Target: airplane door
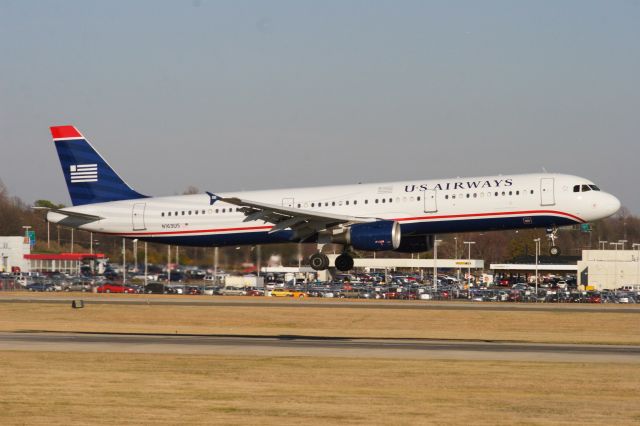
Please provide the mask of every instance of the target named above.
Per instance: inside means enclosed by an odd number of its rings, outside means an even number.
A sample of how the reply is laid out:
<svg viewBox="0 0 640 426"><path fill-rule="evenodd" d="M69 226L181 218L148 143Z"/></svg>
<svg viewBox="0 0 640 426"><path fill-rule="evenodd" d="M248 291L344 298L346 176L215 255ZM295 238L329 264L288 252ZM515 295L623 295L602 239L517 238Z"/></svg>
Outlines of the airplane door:
<svg viewBox="0 0 640 426"><path fill-rule="evenodd" d="M541 178L540 183L541 206L548 206L555 205L554 184L554 178Z"/></svg>
<svg viewBox="0 0 640 426"><path fill-rule="evenodd" d="M282 206L285 207L293 208L294 206L294 198L283 198L282 201Z"/></svg>
<svg viewBox="0 0 640 426"><path fill-rule="evenodd" d="M146 203L136 203L133 205L132 216L132 226L134 231L146 230L144 216L146 205Z"/></svg>
<svg viewBox="0 0 640 426"><path fill-rule="evenodd" d="M424 212L426 213L437 212L437 194L436 190L425 190L424 193Z"/></svg>

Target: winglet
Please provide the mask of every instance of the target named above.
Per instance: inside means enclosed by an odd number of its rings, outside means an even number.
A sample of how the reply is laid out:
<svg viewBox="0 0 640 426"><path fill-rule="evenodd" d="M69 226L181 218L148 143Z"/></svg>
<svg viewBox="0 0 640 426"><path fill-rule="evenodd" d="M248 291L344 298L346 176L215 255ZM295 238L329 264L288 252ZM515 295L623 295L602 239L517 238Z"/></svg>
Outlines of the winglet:
<svg viewBox="0 0 640 426"><path fill-rule="evenodd" d="M76 139L83 138L82 134L73 126L69 125L65 125L63 126L54 126L50 127L51 134L54 141L61 140Z"/></svg>

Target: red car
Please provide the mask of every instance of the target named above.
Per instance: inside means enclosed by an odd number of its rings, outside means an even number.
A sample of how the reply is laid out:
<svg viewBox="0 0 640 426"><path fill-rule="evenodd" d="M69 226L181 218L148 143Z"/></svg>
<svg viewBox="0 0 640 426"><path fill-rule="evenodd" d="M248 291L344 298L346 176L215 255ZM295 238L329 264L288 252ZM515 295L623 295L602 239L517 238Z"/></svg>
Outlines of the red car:
<svg viewBox="0 0 640 426"><path fill-rule="evenodd" d="M96 288L98 293L134 293L138 292L134 288L129 286L110 283L106 283Z"/></svg>

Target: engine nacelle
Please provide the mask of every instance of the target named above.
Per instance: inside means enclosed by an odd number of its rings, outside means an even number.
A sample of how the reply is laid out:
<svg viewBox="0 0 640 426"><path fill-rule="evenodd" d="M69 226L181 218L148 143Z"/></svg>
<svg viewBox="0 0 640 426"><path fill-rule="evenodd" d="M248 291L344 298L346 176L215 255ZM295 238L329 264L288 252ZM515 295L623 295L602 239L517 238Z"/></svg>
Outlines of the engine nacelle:
<svg viewBox="0 0 640 426"><path fill-rule="evenodd" d="M433 248L434 239L433 235L417 235L415 236L402 236L401 241L399 247L394 251L405 253L417 253L429 251Z"/></svg>
<svg viewBox="0 0 640 426"><path fill-rule="evenodd" d="M332 238L332 242L337 243L350 245L357 250L374 251L383 251L396 249L400 246L401 238L401 229L399 223L394 221L376 221L376 222L356 224L351 226L343 233Z"/></svg>

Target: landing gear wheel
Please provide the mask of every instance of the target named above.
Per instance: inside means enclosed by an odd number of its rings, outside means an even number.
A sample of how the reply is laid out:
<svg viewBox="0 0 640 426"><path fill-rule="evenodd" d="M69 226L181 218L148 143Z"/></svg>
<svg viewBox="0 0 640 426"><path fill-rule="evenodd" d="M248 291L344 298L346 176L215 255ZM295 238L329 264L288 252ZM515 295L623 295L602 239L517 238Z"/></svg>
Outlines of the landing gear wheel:
<svg viewBox="0 0 640 426"><path fill-rule="evenodd" d="M329 266L329 258L325 254L321 253L315 253L309 257L309 261L311 268L317 271L327 270Z"/></svg>
<svg viewBox="0 0 640 426"><path fill-rule="evenodd" d="M551 256L559 256L561 252L559 247L557 246L551 246L549 252Z"/></svg>
<svg viewBox="0 0 640 426"><path fill-rule="evenodd" d="M354 260L349 254L343 253L336 258L335 263L335 267L340 271L345 272L350 270L353 269L354 265Z"/></svg>

